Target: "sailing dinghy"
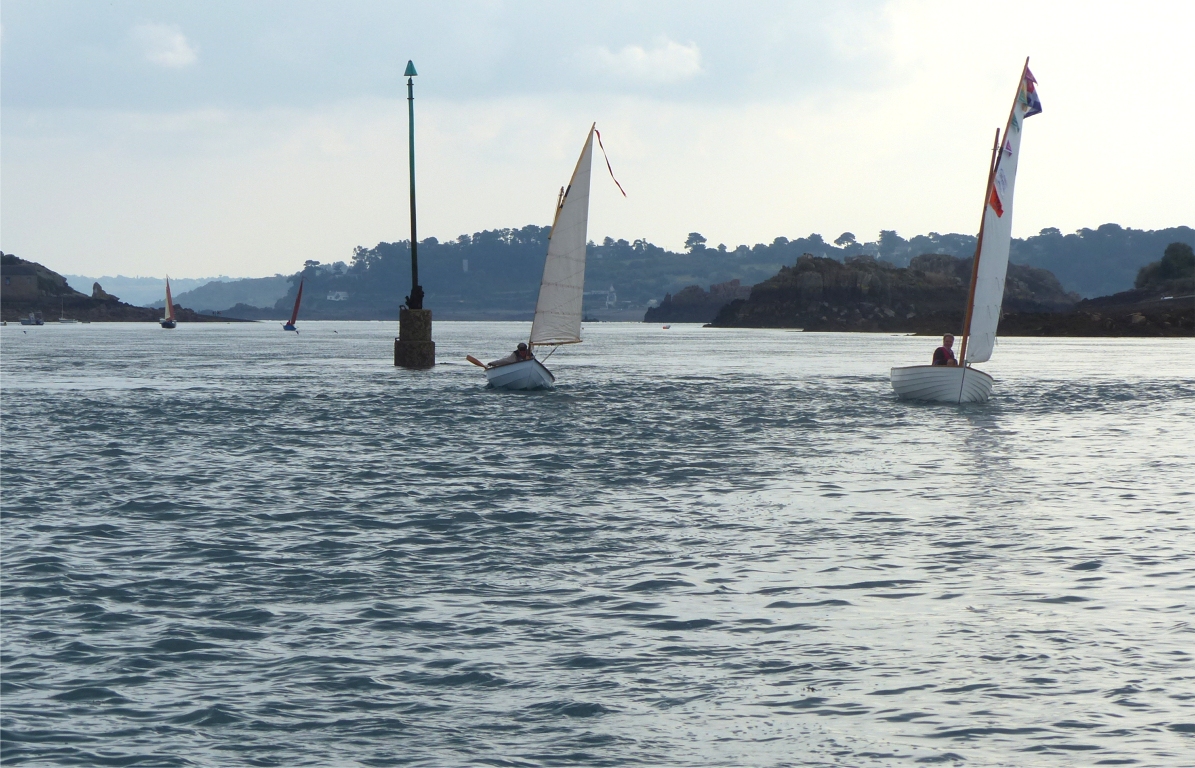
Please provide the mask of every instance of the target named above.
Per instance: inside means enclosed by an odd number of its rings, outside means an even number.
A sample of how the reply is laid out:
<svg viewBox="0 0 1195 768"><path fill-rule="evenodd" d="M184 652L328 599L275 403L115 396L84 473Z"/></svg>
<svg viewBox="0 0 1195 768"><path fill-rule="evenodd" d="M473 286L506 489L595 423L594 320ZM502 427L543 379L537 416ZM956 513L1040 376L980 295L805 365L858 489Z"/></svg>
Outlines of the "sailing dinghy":
<svg viewBox="0 0 1195 768"><path fill-rule="evenodd" d="M167 275L166 283L165 316L159 321L162 328L167 329L172 329L176 328L176 323L169 280Z"/></svg>
<svg viewBox="0 0 1195 768"><path fill-rule="evenodd" d="M580 343L590 189L592 146L595 135L601 147L601 138L594 123L588 134L568 186L560 190L529 341L529 359L520 359L517 353L485 365L472 356L467 356L471 363L484 367L489 386L497 389L518 390L548 389L554 385L555 377L542 362L534 357L535 347L554 346L548 357L561 345Z"/></svg>
<svg viewBox="0 0 1195 768"><path fill-rule="evenodd" d="M997 132L984 199L984 208L965 312L959 366L940 366L924 365L891 368L891 384L898 397L905 399L952 403L987 402L994 382L990 375L971 366L988 361L993 353L1001 311L1010 247L1014 188L1024 119L1043 111L1035 88L1036 81L1029 69L1027 59L1003 135L1003 144Z"/></svg>
<svg viewBox="0 0 1195 768"><path fill-rule="evenodd" d="M296 299L290 320L286 323L282 325L285 331L297 331L296 323L303 291L303 279L301 279L300 285L298 290Z"/></svg>

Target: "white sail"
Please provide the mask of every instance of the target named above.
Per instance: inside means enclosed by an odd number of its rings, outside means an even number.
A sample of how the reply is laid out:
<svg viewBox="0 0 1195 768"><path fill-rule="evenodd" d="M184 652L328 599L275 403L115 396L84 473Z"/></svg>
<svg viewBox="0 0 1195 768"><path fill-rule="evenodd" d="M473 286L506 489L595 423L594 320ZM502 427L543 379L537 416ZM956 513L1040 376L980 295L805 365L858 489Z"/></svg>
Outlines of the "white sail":
<svg viewBox="0 0 1195 768"><path fill-rule="evenodd" d="M554 345L580 342L586 252L592 147L594 131L591 127L570 182L559 202L550 238L530 339L530 345Z"/></svg>
<svg viewBox="0 0 1195 768"><path fill-rule="evenodd" d="M175 319L172 298L168 276L166 279L166 296L165 315L164 320L169 321L174 321Z"/></svg>
<svg viewBox="0 0 1195 768"><path fill-rule="evenodd" d="M1035 92L1033 75L1026 68L1010 116L985 205L982 238L977 255L978 262L965 363L981 363L990 359L994 349L1002 305L1011 239L1014 190L1024 118L1042 111Z"/></svg>

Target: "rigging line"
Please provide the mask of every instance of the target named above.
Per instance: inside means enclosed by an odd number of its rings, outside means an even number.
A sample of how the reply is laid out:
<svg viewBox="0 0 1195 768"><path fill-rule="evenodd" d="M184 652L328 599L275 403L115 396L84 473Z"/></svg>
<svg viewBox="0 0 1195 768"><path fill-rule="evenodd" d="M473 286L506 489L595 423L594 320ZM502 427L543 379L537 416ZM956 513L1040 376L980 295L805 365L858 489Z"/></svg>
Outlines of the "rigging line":
<svg viewBox="0 0 1195 768"><path fill-rule="evenodd" d="M625 198L627 195L614 175L607 155L601 140L600 132L594 127L594 132L596 135L610 174L616 185Z"/></svg>

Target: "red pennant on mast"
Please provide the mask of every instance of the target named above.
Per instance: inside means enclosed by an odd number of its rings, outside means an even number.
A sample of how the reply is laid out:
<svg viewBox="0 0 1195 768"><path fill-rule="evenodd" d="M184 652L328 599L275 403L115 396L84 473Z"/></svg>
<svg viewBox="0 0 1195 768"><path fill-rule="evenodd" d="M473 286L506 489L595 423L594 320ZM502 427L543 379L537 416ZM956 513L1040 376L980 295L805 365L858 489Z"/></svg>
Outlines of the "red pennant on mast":
<svg viewBox="0 0 1195 768"><path fill-rule="evenodd" d="M595 127L594 132L596 135L610 174L612 179L618 188L625 198L626 194L621 185L615 177L613 172L601 139L600 133Z"/></svg>
<svg viewBox="0 0 1195 768"><path fill-rule="evenodd" d="M993 184L988 202L995 212L998 217L1002 217L1003 211L1002 202L994 185Z"/></svg>

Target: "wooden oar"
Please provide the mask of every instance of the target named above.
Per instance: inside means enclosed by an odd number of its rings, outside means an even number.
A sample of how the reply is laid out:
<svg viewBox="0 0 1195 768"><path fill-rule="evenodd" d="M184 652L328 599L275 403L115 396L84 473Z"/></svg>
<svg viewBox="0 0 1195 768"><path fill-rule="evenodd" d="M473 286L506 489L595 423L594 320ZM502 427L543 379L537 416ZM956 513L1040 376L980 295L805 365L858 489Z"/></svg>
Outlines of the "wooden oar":
<svg viewBox="0 0 1195 768"><path fill-rule="evenodd" d="M468 361L480 367L485 368L485 364L480 361L476 358L471 355L467 355L466 358Z"/></svg>

